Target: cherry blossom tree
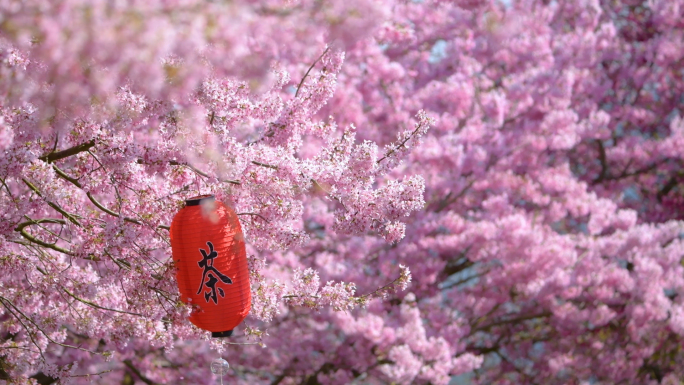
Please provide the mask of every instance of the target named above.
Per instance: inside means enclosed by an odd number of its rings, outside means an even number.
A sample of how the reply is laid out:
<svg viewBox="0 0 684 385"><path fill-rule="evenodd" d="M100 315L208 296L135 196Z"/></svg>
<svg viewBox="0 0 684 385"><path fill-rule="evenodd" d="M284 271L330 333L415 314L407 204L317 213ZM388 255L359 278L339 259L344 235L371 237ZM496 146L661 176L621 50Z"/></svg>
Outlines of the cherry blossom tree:
<svg viewBox="0 0 684 385"><path fill-rule="evenodd" d="M230 362L229 383L302 384L394 383L446 384L456 375L473 383L674 384L683 378L684 270L682 161L684 142L683 2L676 0L610 0L308 1L14 1L0 1L0 152L0 216L0 376L10 383L216 383L208 364L220 354ZM252 314L229 340L213 340L187 322L188 308L179 301L170 256L167 227L185 197L211 192L238 212L248 243L253 300Z"/></svg>
<svg viewBox="0 0 684 385"><path fill-rule="evenodd" d="M11 1L2 3L2 162L2 267L2 373L6 380L42 382L87 380L122 368L148 382L146 363L157 353L170 354L177 342L206 339L206 333L188 324L189 309L178 298L168 239L168 225L186 197L210 192L237 210L253 250L254 318L267 320L285 299L294 305L310 302L312 272L290 269L287 289L261 276L260 250L290 250L306 243L310 236L304 226L305 199L324 186L338 234L378 233L389 242L400 240L406 216L423 207L424 182L419 175L389 176L428 128L430 120L422 111L406 121L411 127L399 133L395 141L381 148L372 143L356 144L354 125L338 126L333 117L322 119L316 115L332 96L345 54L344 49L358 39L370 37L378 25L366 18L385 11L372 3L319 5L313 2L296 6L278 1L260 4L194 1L168 2ZM364 304L381 292L355 297L353 282L328 282L316 304L340 310ZM150 374L154 381L178 381L178 375L193 383L212 377L181 364L172 374ZM408 269L396 267L381 293L403 286L410 280ZM255 326L246 329L245 335L257 338L264 333ZM301 74L301 80L291 81L290 73ZM205 342L190 350L207 350ZM364 18L353 14L364 9Z"/></svg>

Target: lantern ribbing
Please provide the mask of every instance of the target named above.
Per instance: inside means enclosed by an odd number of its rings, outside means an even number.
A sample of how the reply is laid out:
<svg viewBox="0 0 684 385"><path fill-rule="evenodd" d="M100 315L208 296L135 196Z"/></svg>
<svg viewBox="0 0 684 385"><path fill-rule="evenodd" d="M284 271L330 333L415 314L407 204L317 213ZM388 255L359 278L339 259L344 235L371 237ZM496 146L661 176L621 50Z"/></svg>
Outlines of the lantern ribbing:
<svg viewBox="0 0 684 385"><path fill-rule="evenodd" d="M174 218L170 229L173 258L177 268L177 279L182 302L194 307L189 320L198 327L212 332L212 337L226 337L231 335L233 328L242 322L251 309L251 296L244 238L237 215L233 210L220 202L216 202L213 196L199 196L187 200L186 205Z"/></svg>

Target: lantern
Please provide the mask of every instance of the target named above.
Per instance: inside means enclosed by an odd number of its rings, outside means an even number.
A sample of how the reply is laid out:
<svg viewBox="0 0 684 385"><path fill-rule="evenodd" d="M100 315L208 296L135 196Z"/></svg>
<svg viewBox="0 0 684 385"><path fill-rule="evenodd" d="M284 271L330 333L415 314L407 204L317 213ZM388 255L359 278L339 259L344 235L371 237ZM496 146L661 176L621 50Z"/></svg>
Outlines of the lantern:
<svg viewBox="0 0 684 385"><path fill-rule="evenodd" d="M234 328L244 320L251 308L251 297L248 266L246 255L244 238L237 215L233 210L220 202L216 202L213 195L203 195L186 200L186 206L177 213L172 222L170 229L170 234L173 259L177 268L176 274L181 300L194 308L189 318L191 322L198 327L212 332L212 337L227 337L231 335Z"/></svg>

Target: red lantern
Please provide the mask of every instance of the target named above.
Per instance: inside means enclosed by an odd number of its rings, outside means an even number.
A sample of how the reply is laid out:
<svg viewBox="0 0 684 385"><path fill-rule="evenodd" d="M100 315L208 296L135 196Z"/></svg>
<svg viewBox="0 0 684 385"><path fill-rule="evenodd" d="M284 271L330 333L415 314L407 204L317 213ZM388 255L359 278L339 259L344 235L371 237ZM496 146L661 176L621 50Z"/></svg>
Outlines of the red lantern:
<svg viewBox="0 0 684 385"><path fill-rule="evenodd" d="M212 332L212 337L226 337L231 335L234 328L244 320L251 308L251 296L248 265L246 255L244 238L237 215L233 210L220 202L216 202L213 195L206 195L186 199L186 205L173 219L170 230L170 234L173 258L177 268L176 274L181 300L194 308L189 320L198 327Z"/></svg>

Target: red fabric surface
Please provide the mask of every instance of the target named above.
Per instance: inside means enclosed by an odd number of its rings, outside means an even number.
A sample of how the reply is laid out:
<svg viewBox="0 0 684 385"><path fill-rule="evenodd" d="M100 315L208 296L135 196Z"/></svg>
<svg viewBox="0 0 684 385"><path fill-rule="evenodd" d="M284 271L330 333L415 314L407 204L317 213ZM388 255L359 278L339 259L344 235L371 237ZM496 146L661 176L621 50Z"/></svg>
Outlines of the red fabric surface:
<svg viewBox="0 0 684 385"><path fill-rule="evenodd" d="M195 307L189 320L198 327L213 332L230 331L244 320L251 308L251 297L248 266L246 255L244 238L237 215L233 210L220 202L211 202L207 204L184 207L173 219L170 232L173 258L177 267L177 279L182 301ZM221 280L221 276L229 278L232 283L226 283ZM222 289L225 296L219 295Z"/></svg>

